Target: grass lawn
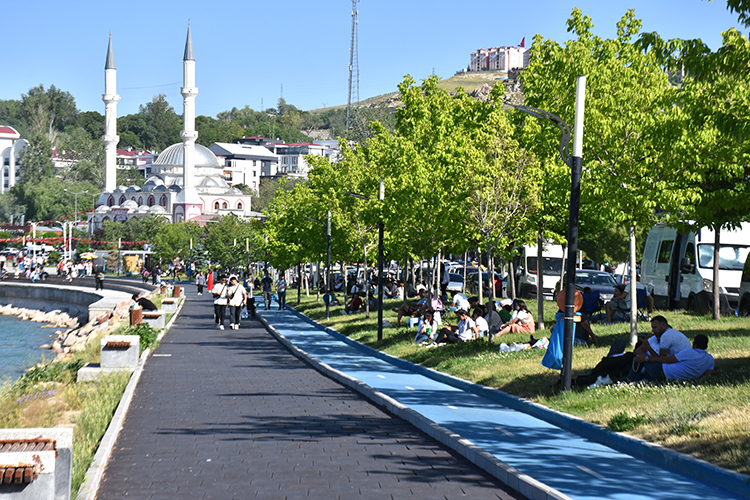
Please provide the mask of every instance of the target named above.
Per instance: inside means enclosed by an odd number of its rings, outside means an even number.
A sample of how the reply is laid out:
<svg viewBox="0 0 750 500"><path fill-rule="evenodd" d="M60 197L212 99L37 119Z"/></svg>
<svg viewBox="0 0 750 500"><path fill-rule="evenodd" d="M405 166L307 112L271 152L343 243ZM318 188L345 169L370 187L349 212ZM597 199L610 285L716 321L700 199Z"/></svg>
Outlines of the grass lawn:
<svg viewBox="0 0 750 500"><path fill-rule="evenodd" d="M716 322L709 317L683 312L661 312L673 327L683 332L691 340L701 332L709 337L709 351L716 360L716 376L698 380L634 386L618 385L560 393L554 388L559 381L559 372L547 369L539 364L545 351L535 350L498 354L498 345L480 341L429 349L413 345L415 329L402 328L385 328L382 342L377 342L377 313L372 311L370 320L361 315L341 315L338 307L331 308L331 321L325 322L325 304L303 294L301 305L296 305L296 291L289 290L288 303L303 313L366 345L424 366L509 393L588 420L620 429L628 428L631 434L745 474L750 474L750 435L746 428L750 413L750 319L729 317ZM573 372L574 377L593 367L605 356L615 339L629 336L629 324L618 324L610 326L593 325L601 344L595 347L574 347ZM545 301L546 332L537 331L536 338L549 334L557 307L551 301ZM396 325L396 314L390 311L401 301L385 301L384 318ZM528 342L528 335L503 335L501 342ZM650 323L639 323L639 332L650 333ZM536 317L537 302L528 299L527 304Z"/></svg>

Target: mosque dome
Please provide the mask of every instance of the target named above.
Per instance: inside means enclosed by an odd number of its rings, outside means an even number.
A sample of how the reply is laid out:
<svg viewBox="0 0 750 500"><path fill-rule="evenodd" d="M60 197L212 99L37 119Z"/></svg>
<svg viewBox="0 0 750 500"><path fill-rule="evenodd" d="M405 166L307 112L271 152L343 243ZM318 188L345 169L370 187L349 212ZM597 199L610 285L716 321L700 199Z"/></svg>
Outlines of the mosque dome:
<svg viewBox="0 0 750 500"><path fill-rule="evenodd" d="M174 192L180 192L182 189L180 185L179 184L181 184L181 182L178 184L179 183L175 183L169 186L168 190Z"/></svg>
<svg viewBox="0 0 750 500"><path fill-rule="evenodd" d="M100 213L98 214L105 213L106 213L110 211L110 207L109 207L105 205L101 205L96 208L95 213Z"/></svg>
<svg viewBox="0 0 750 500"><path fill-rule="evenodd" d="M162 192L167 192L168 188L162 184L157 186L153 189L154 194L155 193Z"/></svg>
<svg viewBox="0 0 750 500"><path fill-rule="evenodd" d="M232 187L227 193L228 195L237 196L242 196L243 194L241 190L235 187Z"/></svg>
<svg viewBox="0 0 750 500"><path fill-rule="evenodd" d="M133 209L137 209L138 207L138 203L132 200L128 200L123 203L122 202L121 208Z"/></svg>
<svg viewBox="0 0 750 500"><path fill-rule="evenodd" d="M166 212L165 208L159 205L155 205L155 206L150 207L149 212L152 214L165 214Z"/></svg>
<svg viewBox="0 0 750 500"><path fill-rule="evenodd" d="M138 213L141 214L145 214L149 212L150 207L149 207L145 205L140 205L137 210Z"/></svg>
<svg viewBox="0 0 750 500"><path fill-rule="evenodd" d="M126 193L130 193L141 192L141 188L133 185L127 188Z"/></svg>
<svg viewBox="0 0 750 500"><path fill-rule="evenodd" d="M208 188L221 188L228 189L229 187L225 180L219 177L206 177L200 182L199 187Z"/></svg>
<svg viewBox="0 0 750 500"><path fill-rule="evenodd" d="M155 167L176 166L184 166L184 150L183 143L178 143L170 146L161 153L153 164ZM220 168L222 165L212 151L206 147L199 144L195 144L195 167L215 167Z"/></svg>

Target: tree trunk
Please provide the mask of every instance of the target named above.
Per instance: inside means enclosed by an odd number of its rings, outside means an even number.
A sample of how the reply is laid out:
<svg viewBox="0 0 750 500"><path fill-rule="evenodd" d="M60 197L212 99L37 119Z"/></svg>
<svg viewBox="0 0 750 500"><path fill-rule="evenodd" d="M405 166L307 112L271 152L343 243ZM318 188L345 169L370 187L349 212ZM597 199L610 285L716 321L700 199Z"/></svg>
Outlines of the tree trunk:
<svg viewBox="0 0 750 500"><path fill-rule="evenodd" d="M516 288L515 275L514 277L515 272L513 263L512 259L508 261L508 275L509 289L508 293L510 299L515 300L516 298Z"/></svg>
<svg viewBox="0 0 750 500"><path fill-rule="evenodd" d="M543 282L544 284L543 255L543 245L544 243L542 231L539 231L537 237L537 317L538 329L542 330L545 328L544 323L544 289Z"/></svg>
<svg viewBox="0 0 750 500"><path fill-rule="evenodd" d="M365 305L366 318L369 319L370 317L369 292L369 288L367 278L367 249L366 244L363 244L364 262L364 273L365 295L364 299Z"/></svg>
<svg viewBox="0 0 750 500"><path fill-rule="evenodd" d="M436 277L436 295L440 296L440 290L442 282L441 270L442 268L442 253L440 250L438 253L437 260L436 273L435 271Z"/></svg>
<svg viewBox="0 0 750 500"><path fill-rule="evenodd" d="M713 255L713 285L712 289L713 315L714 320L720 320L720 311L719 266L720 235L721 226L715 228L714 248Z"/></svg>
<svg viewBox="0 0 750 500"><path fill-rule="evenodd" d="M306 271L307 265L307 263L304 268L304 273L303 271L304 277L305 289L306 293L306 297L310 297L309 288L310 282L308 279ZM312 264L310 264L311 268L310 266L311 274L310 279L312 279Z"/></svg>
<svg viewBox="0 0 750 500"><path fill-rule="evenodd" d="M339 261L340 268L341 272L342 281L343 295L343 303L346 304L347 302L348 291L347 282L347 269L346 269L343 261Z"/></svg>
<svg viewBox="0 0 750 500"><path fill-rule="evenodd" d="M466 285L467 271L467 267L468 249L464 254L463 278L462 290L462 294L466 295Z"/></svg>
<svg viewBox="0 0 750 500"><path fill-rule="evenodd" d="M403 300L402 304L406 304L408 299L406 291L406 286L405 286L408 281L409 275L408 277L410 267L409 266L408 252L405 251L404 270L404 274L402 284L403 296Z"/></svg>
<svg viewBox="0 0 750 500"><path fill-rule="evenodd" d="M298 285L297 304L299 305L301 301L301 296L302 282L303 278L301 268L301 262L298 262L297 271L298 281Z"/></svg>
<svg viewBox="0 0 750 500"><path fill-rule="evenodd" d="M495 290L494 268L494 264L490 244L490 238L487 234L486 241L487 248L488 270L488 275L489 289L488 297L489 301L494 302L496 297Z"/></svg>
<svg viewBox="0 0 750 500"><path fill-rule="evenodd" d="M630 269L630 288L629 292L631 300L630 321L630 345L636 345L638 333L637 322L637 295L636 262L636 249L635 226L630 224L629 229L630 259L629 258Z"/></svg>
<svg viewBox="0 0 750 500"><path fill-rule="evenodd" d="M483 303L483 288L482 269L481 252L481 248L478 244L477 248L478 274L478 303L481 304Z"/></svg>
<svg viewBox="0 0 750 500"><path fill-rule="evenodd" d="M320 280L320 263L316 261L316 269L315 274L316 278L315 281L316 297L316 301L320 302L320 288L319 284Z"/></svg>

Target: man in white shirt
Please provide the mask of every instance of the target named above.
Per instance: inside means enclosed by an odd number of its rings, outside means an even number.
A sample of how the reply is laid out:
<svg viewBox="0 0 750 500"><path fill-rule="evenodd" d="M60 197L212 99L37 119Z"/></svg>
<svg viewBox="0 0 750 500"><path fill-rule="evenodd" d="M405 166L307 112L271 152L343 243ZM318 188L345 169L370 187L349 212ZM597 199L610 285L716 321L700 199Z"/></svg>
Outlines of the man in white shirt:
<svg viewBox="0 0 750 500"><path fill-rule="evenodd" d="M459 292L453 292L453 297L452 301L453 305L457 310L460 309L467 311L471 308L468 298L465 295Z"/></svg>
<svg viewBox="0 0 750 500"><path fill-rule="evenodd" d="M651 325L653 336L635 350L635 355L644 354L648 354L651 356L672 356L681 351L691 348L690 340L682 333L670 327L667 321L663 316L659 315L654 317L651 321Z"/></svg>
<svg viewBox="0 0 750 500"><path fill-rule="evenodd" d="M682 380L699 378L705 375L709 376L713 374L714 366L714 358L706 351L708 344L708 338L704 335L697 335L691 348L680 351L674 355L664 356L651 356L647 354L640 354L635 357L636 361L644 364L643 372L635 373L631 372L628 376L628 382L636 382L642 380L654 381L667 380Z"/></svg>

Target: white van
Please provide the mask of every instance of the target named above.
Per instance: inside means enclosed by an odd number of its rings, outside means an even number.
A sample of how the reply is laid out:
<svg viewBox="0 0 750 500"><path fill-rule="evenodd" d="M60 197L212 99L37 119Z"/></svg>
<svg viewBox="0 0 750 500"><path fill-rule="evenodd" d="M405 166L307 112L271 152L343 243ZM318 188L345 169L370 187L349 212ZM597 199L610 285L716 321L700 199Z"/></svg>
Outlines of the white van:
<svg viewBox="0 0 750 500"><path fill-rule="evenodd" d="M652 291L656 307L662 309L684 308L706 314L712 304L714 231L708 228L702 228L696 232L680 233L675 229L664 224L656 224L649 232L645 246L641 266L641 281ZM721 230L719 256L719 281L721 302L733 309L738 308L739 290L743 268L750 249L750 224L743 222L737 230Z"/></svg>
<svg viewBox="0 0 750 500"><path fill-rule="evenodd" d="M531 298L537 296L537 245L532 246L525 246L520 249L520 254L514 257L513 261L516 278L516 294L522 298ZM555 287L560 279L564 254L562 245L546 244L543 248L543 295L551 301Z"/></svg>

